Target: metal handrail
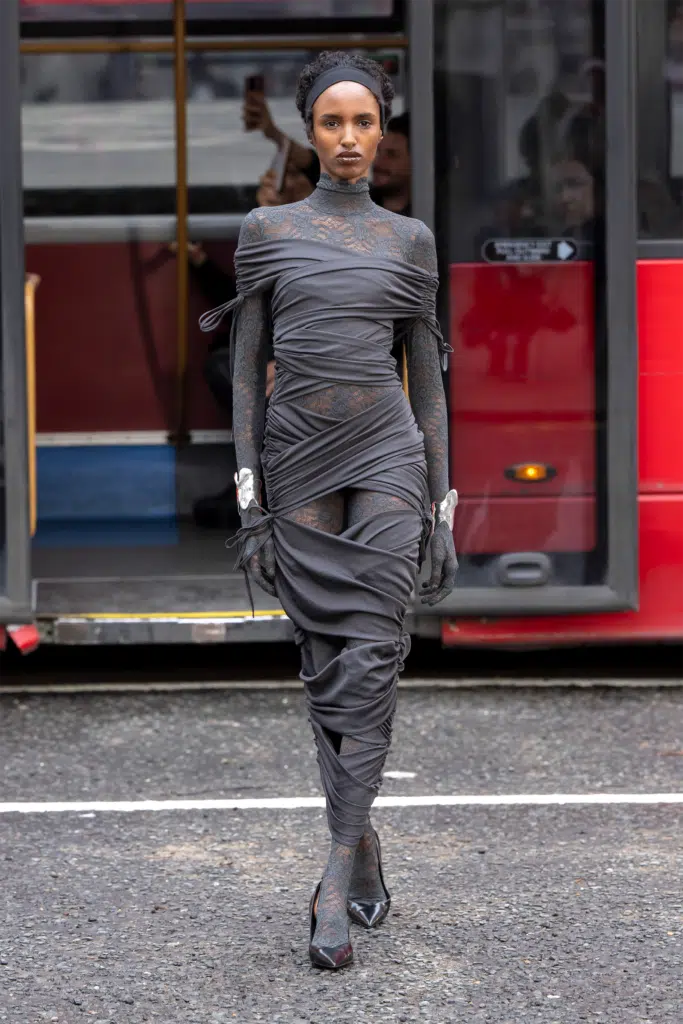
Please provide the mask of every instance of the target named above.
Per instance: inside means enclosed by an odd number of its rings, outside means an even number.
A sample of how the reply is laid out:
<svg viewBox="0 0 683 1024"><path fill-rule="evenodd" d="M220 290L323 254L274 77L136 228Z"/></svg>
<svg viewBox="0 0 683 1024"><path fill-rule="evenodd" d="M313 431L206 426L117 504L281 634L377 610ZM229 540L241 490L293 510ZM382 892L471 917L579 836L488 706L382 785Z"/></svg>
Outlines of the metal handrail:
<svg viewBox="0 0 683 1024"><path fill-rule="evenodd" d="M320 49L375 49L408 49L408 38L403 34L352 36L348 35L336 36L266 37L253 36L212 39L185 38L185 52L281 52ZM20 46L21 55L68 54L155 53L174 54L175 46L173 39L137 39L125 40L100 39L88 40L23 41Z"/></svg>
<svg viewBox="0 0 683 1024"><path fill-rule="evenodd" d="M35 535L37 524L37 480L36 457L36 366L35 323L35 293L41 279L37 274L27 274L25 280L25 335L26 357L27 405L29 499L30 530L31 536Z"/></svg>

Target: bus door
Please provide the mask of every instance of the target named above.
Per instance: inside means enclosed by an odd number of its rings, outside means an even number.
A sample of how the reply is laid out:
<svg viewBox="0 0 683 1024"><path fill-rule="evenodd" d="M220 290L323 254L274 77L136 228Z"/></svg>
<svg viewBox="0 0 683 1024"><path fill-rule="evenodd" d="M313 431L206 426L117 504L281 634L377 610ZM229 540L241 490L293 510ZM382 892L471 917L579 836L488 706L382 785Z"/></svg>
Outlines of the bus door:
<svg viewBox="0 0 683 1024"><path fill-rule="evenodd" d="M261 129L245 130L242 107L249 80L260 79L272 118L282 133L306 147L306 135L294 101L300 68L323 49L345 48L381 58L396 86L395 114L404 110L407 55L406 8L417 25L423 0L154 0L13 0L9 7L20 20L26 268L41 279L37 297L37 423L38 515L31 556L37 617L47 639L60 643L268 639L289 636L290 626L278 604L257 589L253 619L242 573L233 572L234 556L224 545L237 526L229 400L219 401L206 373L209 355L226 391L225 329L207 338L197 328L200 314L226 300L234 290L233 255L243 217L257 204L259 181L275 158L276 141ZM297 188L316 187L307 174L296 174ZM221 518L229 503L232 520Z"/></svg>
<svg viewBox="0 0 683 1024"><path fill-rule="evenodd" d="M0 161L0 624L18 624L31 619L30 578L30 475L27 470L27 412L28 406L24 320L23 240L19 106L19 53L17 6L10 0L0 5L0 124L2 131L2 157Z"/></svg>
<svg viewBox="0 0 683 1024"><path fill-rule="evenodd" d="M636 345L635 306L636 212L633 79L634 4L595 0L502 0L478 5L465 0L437 0L420 8L434 19L428 34L434 39L435 124L418 123L418 130L432 135L414 141L415 160L433 161L435 189L431 215L442 260L442 321L453 349L448 377L452 485L461 492L455 530L461 568L455 593L435 610L455 615L515 615L627 609L637 604Z"/></svg>

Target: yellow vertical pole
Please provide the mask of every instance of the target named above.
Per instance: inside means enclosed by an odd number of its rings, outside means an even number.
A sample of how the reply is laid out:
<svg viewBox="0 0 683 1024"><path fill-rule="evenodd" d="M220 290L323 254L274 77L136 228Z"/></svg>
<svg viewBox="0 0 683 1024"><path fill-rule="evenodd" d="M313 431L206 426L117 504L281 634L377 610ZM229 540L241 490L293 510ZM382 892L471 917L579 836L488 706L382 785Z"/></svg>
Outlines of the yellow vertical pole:
<svg viewBox="0 0 683 1024"><path fill-rule="evenodd" d="M37 522L37 485L36 462L36 367L35 344L35 293L41 278L34 274L27 274L25 281L25 334L26 356L28 444L29 504L31 537L35 535Z"/></svg>
<svg viewBox="0 0 683 1024"><path fill-rule="evenodd" d="M187 252L188 242L187 125L186 88L186 21L185 0L174 0L174 57L175 113L176 192L176 233L177 251L176 274L177 310L177 353L176 444L182 444L186 431L186 379L188 359L188 321L189 285Z"/></svg>

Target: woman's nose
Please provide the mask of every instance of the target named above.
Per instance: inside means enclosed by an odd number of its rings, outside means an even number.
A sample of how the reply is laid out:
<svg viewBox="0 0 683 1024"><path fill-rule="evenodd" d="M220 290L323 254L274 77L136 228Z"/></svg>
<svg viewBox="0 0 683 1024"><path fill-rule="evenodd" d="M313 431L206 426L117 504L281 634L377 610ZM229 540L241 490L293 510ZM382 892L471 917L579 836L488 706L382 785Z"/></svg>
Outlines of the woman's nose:
<svg viewBox="0 0 683 1024"><path fill-rule="evenodd" d="M356 144L355 135L352 123L344 127L342 142L341 144L349 148L354 148Z"/></svg>

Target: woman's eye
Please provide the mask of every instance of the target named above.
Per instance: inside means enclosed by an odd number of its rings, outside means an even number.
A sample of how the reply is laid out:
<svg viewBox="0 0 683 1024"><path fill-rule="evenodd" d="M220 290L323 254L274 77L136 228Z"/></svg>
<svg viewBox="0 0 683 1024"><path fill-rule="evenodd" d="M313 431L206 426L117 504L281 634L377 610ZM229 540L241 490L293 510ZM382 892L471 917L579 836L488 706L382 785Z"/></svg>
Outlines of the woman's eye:
<svg viewBox="0 0 683 1024"><path fill-rule="evenodd" d="M363 120L359 122L359 125L364 128L367 128L372 127L372 123L367 120Z"/></svg>

